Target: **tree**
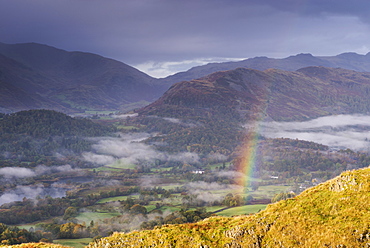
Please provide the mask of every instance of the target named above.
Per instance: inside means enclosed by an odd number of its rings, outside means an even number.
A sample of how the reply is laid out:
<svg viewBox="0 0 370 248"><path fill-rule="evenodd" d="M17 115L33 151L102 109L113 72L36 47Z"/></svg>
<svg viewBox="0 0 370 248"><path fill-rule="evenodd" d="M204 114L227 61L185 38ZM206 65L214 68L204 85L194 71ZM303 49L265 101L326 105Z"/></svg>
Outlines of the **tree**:
<svg viewBox="0 0 370 248"><path fill-rule="evenodd" d="M78 212L77 214L77 209L74 207L68 207L65 211L64 216L63 214L63 219L66 220L77 216Z"/></svg>
<svg viewBox="0 0 370 248"><path fill-rule="evenodd" d="M134 214L147 214L147 209L145 207L138 204L133 205L130 209L130 212Z"/></svg>

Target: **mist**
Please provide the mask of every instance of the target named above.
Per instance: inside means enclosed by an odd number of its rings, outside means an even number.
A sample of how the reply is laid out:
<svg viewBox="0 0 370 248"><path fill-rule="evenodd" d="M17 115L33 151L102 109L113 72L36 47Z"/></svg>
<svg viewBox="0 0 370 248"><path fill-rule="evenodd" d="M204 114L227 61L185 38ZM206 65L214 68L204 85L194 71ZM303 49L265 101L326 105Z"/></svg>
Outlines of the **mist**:
<svg viewBox="0 0 370 248"><path fill-rule="evenodd" d="M35 199L39 197L51 196L52 198L64 197L66 192L69 189L66 189L58 187L53 187L54 185L50 187L44 187L43 185L39 184L40 185L30 186L23 186L19 185L15 188L6 192L0 196L0 206L3 204L12 202L17 201L22 201L24 197L25 198L31 199Z"/></svg>
<svg viewBox="0 0 370 248"><path fill-rule="evenodd" d="M201 201L208 202L221 201L224 197L224 191L225 191L229 190L234 191L240 188L240 186L236 185L225 184L221 184L214 182L209 183L207 182L202 181L199 181L195 182L191 182L185 185L191 195L196 195L196 199ZM213 193L216 191L220 191L223 193Z"/></svg>
<svg viewBox="0 0 370 248"><path fill-rule="evenodd" d="M263 122L260 124L261 128L261 134L268 138L286 138L297 139L315 142L321 144L326 145L332 148L349 149L357 151L361 151L370 152L370 116L360 115L336 115L334 116L327 116L303 122Z"/></svg>
<svg viewBox="0 0 370 248"><path fill-rule="evenodd" d="M11 178L19 178L32 177L36 176L36 173L32 170L27 168L19 167L3 167L5 168L0 168L0 175L8 179Z"/></svg>
<svg viewBox="0 0 370 248"><path fill-rule="evenodd" d="M120 138L105 137L91 139L96 142L92 147L94 152L87 152L83 154L83 158L87 161L100 165L106 165L115 163L119 163L122 165L138 164L144 162L154 162L155 160L168 161L180 161L185 163L198 164L200 159L197 153L186 152L171 154L164 152L157 151L154 147L141 142L151 136L145 133L139 133L137 134L121 134Z"/></svg>
<svg viewBox="0 0 370 248"><path fill-rule="evenodd" d="M39 165L32 169L23 167L8 167L0 168L0 175L4 177L2 178L8 179L25 178L38 176L52 173L65 172L75 171L79 171L79 169L73 169L72 166L67 164L68 165L56 166L50 166L50 167L43 165Z"/></svg>

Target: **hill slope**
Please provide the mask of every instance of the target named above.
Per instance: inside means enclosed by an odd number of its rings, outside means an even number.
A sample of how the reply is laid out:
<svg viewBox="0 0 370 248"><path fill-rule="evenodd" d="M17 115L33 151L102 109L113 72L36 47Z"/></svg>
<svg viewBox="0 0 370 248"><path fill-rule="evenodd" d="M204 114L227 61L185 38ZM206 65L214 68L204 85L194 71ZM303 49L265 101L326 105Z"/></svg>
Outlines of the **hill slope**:
<svg viewBox="0 0 370 248"><path fill-rule="evenodd" d="M368 208L370 201L368 194L370 187L370 167L355 171L348 171L331 180L305 191L295 198L282 201L269 205L267 209L255 215L228 218L222 217L212 217L196 223L179 225L169 225L152 230L123 234L117 233L110 237L102 239L89 245L90 248L107 247L367 247L370 241L369 231L370 219L370 213Z"/></svg>
<svg viewBox="0 0 370 248"><path fill-rule="evenodd" d="M261 113L274 120L300 120L332 114L353 113L368 113L370 104L369 96L370 90L370 73L323 67L306 67L293 72L271 69L260 71L252 69L240 68L233 70L213 73L205 77L194 80L181 82L174 85L157 101L138 111L140 114L172 117L191 116L195 110L202 114L206 112L214 112L221 118L231 115L238 115L244 120ZM225 106L224 112L217 110Z"/></svg>
<svg viewBox="0 0 370 248"><path fill-rule="evenodd" d="M7 97L7 101L0 101L0 107L9 111L37 108L48 108L65 111L75 111L81 109L97 110L112 109L118 109L124 104L141 101L153 101L162 94L165 89L153 78L123 63L93 54L80 52L70 52L44 45L34 43L18 44L11 45L0 43L0 83L8 87L1 87L0 94L1 98ZM31 100L19 103L25 95Z"/></svg>

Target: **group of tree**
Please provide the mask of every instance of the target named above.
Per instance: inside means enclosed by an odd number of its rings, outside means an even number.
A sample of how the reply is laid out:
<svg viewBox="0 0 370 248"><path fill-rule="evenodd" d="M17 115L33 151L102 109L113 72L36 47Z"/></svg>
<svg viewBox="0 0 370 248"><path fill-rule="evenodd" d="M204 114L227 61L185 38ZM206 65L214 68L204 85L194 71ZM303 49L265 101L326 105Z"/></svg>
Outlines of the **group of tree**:
<svg viewBox="0 0 370 248"><path fill-rule="evenodd" d="M295 139L281 138L275 139L260 139L257 144L257 149L255 172L260 174L264 171L275 173L286 179L289 178L295 178L304 176L308 173L319 175L320 174L327 174L326 179L334 177L346 170L365 167L370 165L370 156L363 152L355 152L349 149L343 150L331 150L326 146L312 142L304 141ZM242 156L239 156L233 159L233 164L235 168L241 168L246 163L245 159L249 159Z"/></svg>
<svg viewBox="0 0 370 248"><path fill-rule="evenodd" d="M0 223L0 246L5 245L11 245L23 243L33 242L37 242L41 241L44 242L50 242L51 240L51 234L43 231L28 231L25 229L21 229L17 227L13 226L9 226L2 223Z"/></svg>
<svg viewBox="0 0 370 248"><path fill-rule="evenodd" d="M88 137L108 135L115 131L114 126L105 126L95 123L90 120L73 118L65 114L49 110L29 110L10 114L3 115L0 121L0 140L2 141L0 145L0 154L8 166L17 166L22 162L28 162L30 166L35 166L43 162L43 160L51 160L50 164L54 165L61 164L60 160L54 156L56 153L68 155L74 154L78 155L83 152L91 150L92 143L84 137ZM74 160L78 160L78 156L75 156Z"/></svg>

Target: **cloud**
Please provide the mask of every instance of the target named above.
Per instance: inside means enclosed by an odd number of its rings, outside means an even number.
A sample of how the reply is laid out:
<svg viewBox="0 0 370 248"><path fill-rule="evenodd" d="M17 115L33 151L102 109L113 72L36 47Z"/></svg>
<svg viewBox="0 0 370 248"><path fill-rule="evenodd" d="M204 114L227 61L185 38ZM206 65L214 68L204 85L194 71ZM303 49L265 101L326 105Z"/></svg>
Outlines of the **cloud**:
<svg viewBox="0 0 370 248"><path fill-rule="evenodd" d="M0 168L0 175L2 175L6 178L21 178L32 177L36 176L36 173L32 170L27 168L19 167L3 167L5 168Z"/></svg>
<svg viewBox="0 0 370 248"><path fill-rule="evenodd" d="M261 124L262 135L271 138L282 138L280 137L305 140L327 145L331 147L337 147L348 148L356 150L370 151L370 116L358 115L338 115L332 116L323 117L304 122L265 122Z"/></svg>
<svg viewBox="0 0 370 248"><path fill-rule="evenodd" d="M154 77L158 78L162 78L180 71L185 71L193 67L204 65L210 63L223 62L238 61L246 58L233 57L235 58L217 58L211 57L213 58L196 58L191 60L173 61L162 62L160 61L147 61L143 63L134 65L135 67L144 72Z"/></svg>
<svg viewBox="0 0 370 248"><path fill-rule="evenodd" d="M202 181L199 181L195 182L191 182L187 184L186 183L186 188L188 188L190 190L198 190L202 191L211 190L220 190L229 189L234 187L233 185L229 185L221 184L214 182L209 183L207 182Z"/></svg>
<svg viewBox="0 0 370 248"><path fill-rule="evenodd" d="M105 165L114 163L116 160L113 156L97 154L90 152L86 152L82 154L84 160L95 164L101 165Z"/></svg>
<svg viewBox="0 0 370 248"><path fill-rule="evenodd" d="M112 115L112 118L125 119L129 117L135 117L139 115L136 113L133 114L126 114L116 115Z"/></svg>
<svg viewBox="0 0 370 248"><path fill-rule="evenodd" d="M65 172L74 171L78 171L81 169L73 169L71 165L67 164L66 165L56 166L48 166L50 167L43 165L39 165L35 167L34 172L38 175L48 174L52 173Z"/></svg>
<svg viewBox="0 0 370 248"><path fill-rule="evenodd" d="M0 205L7 203L9 203L15 201L21 201L25 197L29 199L35 199L38 197L44 197L49 195L50 196L56 198L65 196L66 189L50 186L52 187L44 187L43 185L29 186L19 186L19 185L14 189L6 192L0 196Z"/></svg>
<svg viewBox="0 0 370 248"><path fill-rule="evenodd" d="M222 162L227 160L228 158L229 157L219 153L211 153L213 154L208 154L206 157L206 159L209 163Z"/></svg>
<svg viewBox="0 0 370 248"><path fill-rule="evenodd" d="M160 178L157 176L145 175L140 178L140 185L143 187L151 187L155 186L160 183Z"/></svg>
<svg viewBox="0 0 370 248"><path fill-rule="evenodd" d="M235 190L239 188L239 187L240 186L227 184L227 185L214 182L209 183L207 182L200 181L196 182L191 182L185 185L191 195L197 195L196 199L201 201L208 202L220 201L224 198L225 194L224 192L217 194L219 193L213 193L217 190L225 191L226 190Z"/></svg>
<svg viewBox="0 0 370 248"><path fill-rule="evenodd" d="M244 173L236 171L218 171L220 172L216 172L216 175L220 177L225 177L233 179L238 178L242 178L246 176Z"/></svg>
<svg viewBox="0 0 370 248"><path fill-rule="evenodd" d="M195 153L185 152L172 154L157 151L151 146L141 142L150 136L144 133L139 133L135 134L122 134L120 138L116 138L106 137L97 139L97 138L91 139L97 141L93 146L94 152L83 153L83 158L87 161L102 165L113 164L111 163L118 162L123 165L142 163L143 161L152 162L156 160L169 161L178 161L193 164L199 163L199 155Z"/></svg>
<svg viewBox="0 0 370 248"><path fill-rule="evenodd" d="M1 175L8 179L11 178L22 178L33 177L46 174L61 172L73 171L77 171L80 169L73 169L70 165L54 166L48 167L44 165L38 165L33 169L22 167L8 167L0 168L0 175Z"/></svg>
<svg viewBox="0 0 370 248"><path fill-rule="evenodd" d="M335 55L346 51L367 52L369 41L367 34L369 30L370 18L368 14L368 2L364 0L352 2L342 0L338 1L328 1L256 0L236 1L222 0L218 1L204 0L177 1L167 0L108 1L92 0L88 1L78 0L74 1L22 0L3 0L0 10L0 23L7 23L0 28L1 42L9 43L36 42L72 51L92 52L136 66L154 76L162 77L206 62L233 58L262 56L283 57L304 52L308 52L317 55Z"/></svg>
<svg viewBox="0 0 370 248"><path fill-rule="evenodd" d="M181 153L171 154L167 155L167 160L174 161L184 162L192 164L196 164L199 163L199 155L195 153L189 152L185 152Z"/></svg>

